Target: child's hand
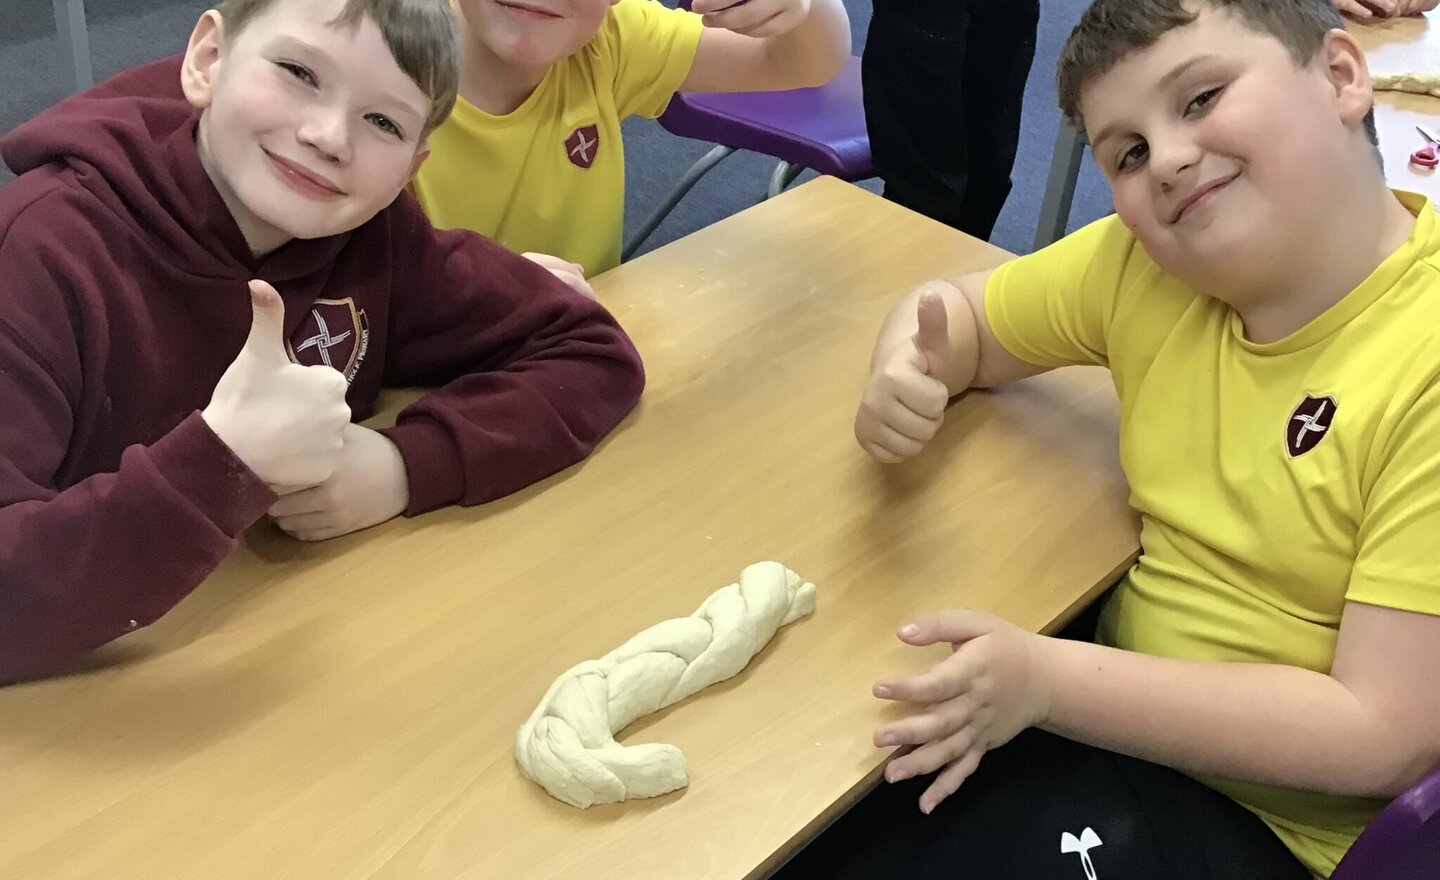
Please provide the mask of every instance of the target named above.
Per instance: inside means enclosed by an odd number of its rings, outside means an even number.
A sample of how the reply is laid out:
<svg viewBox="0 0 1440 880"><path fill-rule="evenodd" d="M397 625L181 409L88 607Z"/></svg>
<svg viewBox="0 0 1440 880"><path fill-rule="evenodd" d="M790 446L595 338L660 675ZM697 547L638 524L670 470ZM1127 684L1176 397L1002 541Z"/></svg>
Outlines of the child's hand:
<svg viewBox="0 0 1440 880"><path fill-rule="evenodd" d="M1420 15L1436 8L1440 4L1440 0L1397 0L1401 8L1397 10L1396 15L1407 16Z"/></svg>
<svg viewBox="0 0 1440 880"><path fill-rule="evenodd" d="M583 266L552 255L534 252L524 252L522 256L546 269L574 290L592 300L597 298L593 289L584 276Z"/></svg>
<svg viewBox="0 0 1440 880"><path fill-rule="evenodd" d="M352 415L345 399L348 385L343 374L329 367L296 365L285 351L283 303L278 293L265 281L251 281L252 327L242 349L221 377L202 416L214 432L255 474L275 491L321 483L330 477L342 445L342 433Z"/></svg>
<svg viewBox="0 0 1440 880"><path fill-rule="evenodd" d="M897 463L919 452L941 427L950 394L947 386L937 378L950 351L947 309L941 295L932 291L923 295L917 306L917 330L913 337L896 346L888 355L876 361L856 415L855 434L862 447L877 460L886 463Z"/></svg>
<svg viewBox="0 0 1440 880"><path fill-rule="evenodd" d="M343 434L343 446L335 460L333 474L321 484L282 496L269 510L269 514L283 531L300 540L315 541L339 536L378 524L402 513L409 504L408 478L403 460L396 446L382 434L358 425L346 424Z"/></svg>
<svg viewBox="0 0 1440 880"><path fill-rule="evenodd" d="M1401 10L1410 0L1331 0L1335 9L1360 21L1369 21L1392 17L1401 14L1406 14Z"/></svg>
<svg viewBox="0 0 1440 880"><path fill-rule="evenodd" d="M703 15L703 26L733 31L749 37L766 38L786 33L808 17L810 12L811 0L694 0L691 11Z"/></svg>
<svg viewBox="0 0 1440 880"><path fill-rule="evenodd" d="M950 641L954 653L924 674L877 681L873 691L879 698L923 704L916 715L878 727L873 740L878 747L913 745L917 748L890 761L884 774L890 783L946 768L920 797L920 809L928 814L973 773L986 750L1003 745L1024 729L1043 722L1048 717L1053 682L1042 653L1048 640L991 615L966 611L948 611L934 614L901 628L900 637L909 644L920 646Z"/></svg>

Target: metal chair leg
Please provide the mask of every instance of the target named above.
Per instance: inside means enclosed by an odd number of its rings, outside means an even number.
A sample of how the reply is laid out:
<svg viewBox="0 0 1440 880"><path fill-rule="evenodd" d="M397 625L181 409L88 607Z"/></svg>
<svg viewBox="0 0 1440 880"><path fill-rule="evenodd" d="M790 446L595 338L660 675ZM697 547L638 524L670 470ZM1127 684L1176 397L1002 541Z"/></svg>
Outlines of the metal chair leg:
<svg viewBox="0 0 1440 880"><path fill-rule="evenodd" d="M782 160L777 165L772 174L765 199L773 198L778 195L792 183L805 168L802 166Z"/></svg>
<svg viewBox="0 0 1440 880"><path fill-rule="evenodd" d="M81 90L93 85L94 79L83 0L54 0L53 4L57 33L61 44L62 56L68 58L72 64L76 89Z"/></svg>
<svg viewBox="0 0 1440 880"><path fill-rule="evenodd" d="M705 174L726 157L737 151L735 147L717 146L704 155L682 175L676 186L660 205L641 226L637 233L622 249L622 261L630 259L644 242L655 230L690 190Z"/></svg>
<svg viewBox="0 0 1440 880"><path fill-rule="evenodd" d="M1033 247L1038 250L1063 237L1068 221L1085 144L1084 135L1067 119L1062 118L1049 170Z"/></svg>

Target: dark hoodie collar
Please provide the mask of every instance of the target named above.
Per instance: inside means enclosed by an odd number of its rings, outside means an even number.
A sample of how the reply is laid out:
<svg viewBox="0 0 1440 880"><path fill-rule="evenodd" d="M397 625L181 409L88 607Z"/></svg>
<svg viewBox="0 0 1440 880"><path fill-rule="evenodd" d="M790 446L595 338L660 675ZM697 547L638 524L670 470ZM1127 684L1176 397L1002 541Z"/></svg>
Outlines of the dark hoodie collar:
<svg viewBox="0 0 1440 880"><path fill-rule="evenodd" d="M206 278L261 277L274 283L306 276L331 264L348 241L350 233L311 240L294 240L257 261L199 158L196 140L199 112L189 104L180 88L181 55L130 69L47 110L13 130L0 143L0 154L17 175L51 166L57 172L68 169L76 181L119 219L152 243L158 256L188 273Z"/></svg>

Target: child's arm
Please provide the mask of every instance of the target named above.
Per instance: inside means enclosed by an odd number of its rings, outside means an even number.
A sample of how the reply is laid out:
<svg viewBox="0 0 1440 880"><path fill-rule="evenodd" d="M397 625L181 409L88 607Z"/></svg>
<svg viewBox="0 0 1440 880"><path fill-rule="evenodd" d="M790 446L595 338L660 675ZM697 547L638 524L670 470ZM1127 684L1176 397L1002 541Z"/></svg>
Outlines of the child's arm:
<svg viewBox="0 0 1440 880"><path fill-rule="evenodd" d="M93 474L73 482L60 477L71 467L77 412L84 397L79 330L73 328L63 296L33 293L50 287L50 267L26 251L41 252L27 243L13 250L0 245L0 253L22 253L23 258L0 258L10 280L0 321L0 556L0 684L51 672L59 665L158 619L188 594L231 552L241 531L257 520L274 497L265 484L228 448L198 411L151 444L127 447L112 472Z"/></svg>
<svg viewBox="0 0 1440 880"><path fill-rule="evenodd" d="M695 0L693 11L703 15L705 25L689 75L679 90L699 92L771 91L820 86L831 81L842 68L850 54L850 31L848 17L840 0L711 0Z"/></svg>
<svg viewBox="0 0 1440 880"><path fill-rule="evenodd" d="M1043 372L1046 368L1022 361L1007 351L995 337L986 318L983 299L990 270L947 281L930 282L903 298L888 314L873 349L870 375L856 416L855 434L862 447L881 462L894 463L916 454L940 428L949 398L973 387L991 387Z"/></svg>
<svg viewBox="0 0 1440 880"><path fill-rule="evenodd" d="M403 194L392 213L399 228L393 242L397 259L396 295L391 304L384 379L388 385L442 385L399 413L394 427L382 431L398 448L408 473L411 515L450 503L477 504L511 493L582 459L637 402L644 382L639 355L605 308L573 291L545 269L472 232L434 230L411 198Z"/></svg>
<svg viewBox="0 0 1440 880"><path fill-rule="evenodd" d="M925 674L877 682L877 697L929 704L918 714L878 729L876 745L922 744L920 748L891 762L886 775L893 781L948 767L921 798L926 813L971 774L986 749L1001 745L1027 726L1037 725L1067 737L1190 772L1335 794L1389 798L1406 789L1440 760L1440 690L1432 686L1440 665L1440 617L1350 602L1344 612L1331 674L1282 665L1184 661L1031 634L997 618L972 612L944 612L914 623L915 632L900 634L910 644L955 643L957 650Z"/></svg>
<svg viewBox="0 0 1440 880"><path fill-rule="evenodd" d="M594 290L584 275L584 266L553 255L535 252L526 252L521 255L544 268L575 291L592 300L597 298Z"/></svg>

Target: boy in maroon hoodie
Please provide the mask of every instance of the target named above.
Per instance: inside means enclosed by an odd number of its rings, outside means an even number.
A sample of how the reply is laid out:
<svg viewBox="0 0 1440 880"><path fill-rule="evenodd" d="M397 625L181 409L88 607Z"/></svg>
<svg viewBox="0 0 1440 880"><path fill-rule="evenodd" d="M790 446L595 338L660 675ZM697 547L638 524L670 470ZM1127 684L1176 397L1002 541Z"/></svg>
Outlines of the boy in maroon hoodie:
<svg viewBox="0 0 1440 880"><path fill-rule="evenodd" d="M0 193L0 682L31 676L159 618L201 582L232 550L240 532L267 514L299 539L322 539L452 503L477 504L517 490L584 457L636 402L644 380L636 351L607 313L535 265L472 233L435 231L403 188L427 153L425 139L454 103L458 52L447 0L229 0L201 16L184 57L135 68L42 114L0 142L5 160L20 176ZM394 427L377 432L351 423L370 414L381 385L444 385L401 412Z"/></svg>

